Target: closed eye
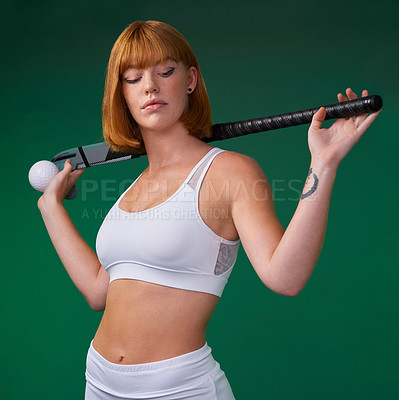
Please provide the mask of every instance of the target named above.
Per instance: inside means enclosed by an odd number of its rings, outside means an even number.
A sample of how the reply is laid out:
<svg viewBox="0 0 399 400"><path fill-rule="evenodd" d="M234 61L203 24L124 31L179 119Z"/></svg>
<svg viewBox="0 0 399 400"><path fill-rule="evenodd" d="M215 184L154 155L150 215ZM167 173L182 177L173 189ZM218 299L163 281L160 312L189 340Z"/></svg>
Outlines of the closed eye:
<svg viewBox="0 0 399 400"><path fill-rule="evenodd" d="M162 73L159 75L166 78L167 77L168 77L173 74L173 73L175 69L174 67L170 67L169 71L165 72L166 73ZM130 84L134 84L138 82L141 78L139 78L132 80L125 78L124 79L125 81Z"/></svg>
<svg viewBox="0 0 399 400"><path fill-rule="evenodd" d="M133 84L138 82L140 78L134 80L130 80L126 78L124 78L125 81L130 84Z"/></svg>
<svg viewBox="0 0 399 400"><path fill-rule="evenodd" d="M167 77L171 75L172 75L173 71L174 73L175 68L171 67L169 71L166 72L161 74L163 77Z"/></svg>

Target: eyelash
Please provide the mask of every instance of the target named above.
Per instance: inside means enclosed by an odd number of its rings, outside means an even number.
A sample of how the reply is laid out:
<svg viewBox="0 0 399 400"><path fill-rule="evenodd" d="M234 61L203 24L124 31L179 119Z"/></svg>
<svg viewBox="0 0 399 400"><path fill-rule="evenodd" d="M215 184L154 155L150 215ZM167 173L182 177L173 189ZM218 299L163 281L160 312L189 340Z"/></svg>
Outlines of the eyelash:
<svg viewBox="0 0 399 400"><path fill-rule="evenodd" d="M171 68L170 70L164 73L161 73L160 75L165 78L170 76L174 72L175 68ZM135 80L130 80L125 78L124 80L129 84L134 84L138 82L140 78L134 79Z"/></svg>

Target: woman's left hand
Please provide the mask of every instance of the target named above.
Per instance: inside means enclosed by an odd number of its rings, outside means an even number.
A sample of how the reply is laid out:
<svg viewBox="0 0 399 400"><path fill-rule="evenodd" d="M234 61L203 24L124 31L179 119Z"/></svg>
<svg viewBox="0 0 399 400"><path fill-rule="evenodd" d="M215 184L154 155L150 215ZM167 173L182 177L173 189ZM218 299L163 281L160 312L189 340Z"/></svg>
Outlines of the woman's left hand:
<svg viewBox="0 0 399 400"><path fill-rule="evenodd" d="M338 119L327 129L322 129L321 126L326 114L326 109L322 106L314 115L308 133L308 143L312 158L312 163L321 163L323 167L334 170L337 170L339 164L376 118L381 111L375 112L368 115L366 114L350 117L348 119L342 118ZM338 96L339 102L357 99L357 95L349 88L346 90L347 98L339 92ZM362 96L364 97L368 95L368 91L363 89Z"/></svg>

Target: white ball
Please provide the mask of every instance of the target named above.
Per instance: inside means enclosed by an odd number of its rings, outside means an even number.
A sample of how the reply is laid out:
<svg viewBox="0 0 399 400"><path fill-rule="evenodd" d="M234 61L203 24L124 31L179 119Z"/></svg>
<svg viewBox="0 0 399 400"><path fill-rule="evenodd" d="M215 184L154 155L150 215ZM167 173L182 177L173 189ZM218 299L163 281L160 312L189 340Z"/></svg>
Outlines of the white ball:
<svg viewBox="0 0 399 400"><path fill-rule="evenodd" d="M43 193L48 183L59 171L58 167L53 163L49 161L43 160L45 161L39 161L34 164L30 169L28 177L30 183L33 188Z"/></svg>

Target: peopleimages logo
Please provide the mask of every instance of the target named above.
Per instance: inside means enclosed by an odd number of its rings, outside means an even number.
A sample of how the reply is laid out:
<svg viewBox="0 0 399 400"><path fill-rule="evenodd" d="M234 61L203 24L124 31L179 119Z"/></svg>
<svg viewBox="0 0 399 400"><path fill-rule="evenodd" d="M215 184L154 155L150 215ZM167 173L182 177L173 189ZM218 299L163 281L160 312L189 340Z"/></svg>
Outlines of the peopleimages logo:
<svg viewBox="0 0 399 400"><path fill-rule="evenodd" d="M216 186L211 182L207 182L202 185L200 196L202 201L213 200L217 201L229 198L233 201L237 199L252 201L263 201L268 200L268 191L267 186L270 185L271 190L274 202L282 202L287 201L298 202L302 193L305 182L299 179L274 179L267 182L263 180L258 180L249 184L243 180L233 184L227 180L221 185ZM120 181L113 179L103 179L99 180L89 179L81 179L78 197L83 202L87 201L100 200L106 202L114 203L131 185L133 181L127 179ZM180 187L178 188L166 180L160 181L147 181L139 186L134 185L134 197L129 200L134 201L138 198L142 203L149 202L153 202L159 200L160 203L173 195Z"/></svg>
<svg viewBox="0 0 399 400"><path fill-rule="evenodd" d="M87 201L89 198L92 199L96 198L99 194L102 201L116 201L123 192L131 185L133 181L126 179L119 182L114 179L103 179L99 180L87 179L81 179L81 188L79 191L81 201Z"/></svg>

